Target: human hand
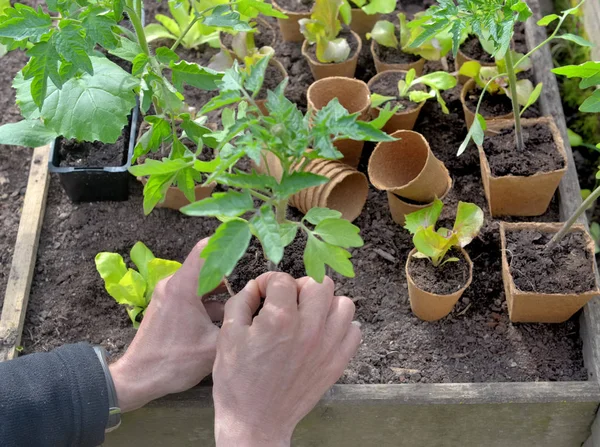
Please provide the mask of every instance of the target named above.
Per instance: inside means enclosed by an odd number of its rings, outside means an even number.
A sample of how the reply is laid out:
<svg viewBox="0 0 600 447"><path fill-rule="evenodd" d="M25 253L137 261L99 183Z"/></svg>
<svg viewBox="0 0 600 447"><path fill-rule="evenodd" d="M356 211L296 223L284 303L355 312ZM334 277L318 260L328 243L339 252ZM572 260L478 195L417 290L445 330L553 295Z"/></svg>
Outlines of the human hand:
<svg viewBox="0 0 600 447"><path fill-rule="evenodd" d="M217 355L213 369L215 417L215 435L217 446L289 446L295 426L318 402L321 397L339 378L360 344L361 332L358 325L352 324L355 310L354 303L349 298L334 296L334 282L327 276L321 285L307 277L297 281L287 274L271 272L260 276L227 302L223 324L217 343ZM262 297L266 297L259 315L253 318Z"/></svg>
<svg viewBox="0 0 600 447"><path fill-rule="evenodd" d="M150 303L135 337L123 357L109 367L115 386L120 407L123 412L134 410L157 398L170 394L184 391L196 385L211 372L216 353L216 342L219 329L211 321L221 321L223 314L223 304L216 302L205 302L197 295L198 277L204 262L199 256L209 240L205 238L195 246L179 270L173 275L163 280L156 286Z"/></svg>

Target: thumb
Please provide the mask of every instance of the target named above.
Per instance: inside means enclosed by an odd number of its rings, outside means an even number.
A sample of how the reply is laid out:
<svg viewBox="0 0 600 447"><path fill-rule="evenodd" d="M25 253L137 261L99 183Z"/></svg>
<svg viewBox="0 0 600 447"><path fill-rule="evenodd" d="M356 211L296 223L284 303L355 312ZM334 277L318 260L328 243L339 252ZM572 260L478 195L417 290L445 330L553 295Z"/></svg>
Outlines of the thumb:
<svg viewBox="0 0 600 447"><path fill-rule="evenodd" d="M253 316L259 308L261 299L261 292L258 284L255 280L251 280L247 284L238 294L228 300L225 307L222 329L227 330L232 330L235 328L242 328L250 326L252 323Z"/></svg>
<svg viewBox="0 0 600 447"><path fill-rule="evenodd" d="M197 292L198 288L198 280L200 272L204 264L204 259L200 258L201 253L207 245L209 239L205 238L198 242L191 251L182 265L169 279L168 284L170 293L186 299L200 302Z"/></svg>

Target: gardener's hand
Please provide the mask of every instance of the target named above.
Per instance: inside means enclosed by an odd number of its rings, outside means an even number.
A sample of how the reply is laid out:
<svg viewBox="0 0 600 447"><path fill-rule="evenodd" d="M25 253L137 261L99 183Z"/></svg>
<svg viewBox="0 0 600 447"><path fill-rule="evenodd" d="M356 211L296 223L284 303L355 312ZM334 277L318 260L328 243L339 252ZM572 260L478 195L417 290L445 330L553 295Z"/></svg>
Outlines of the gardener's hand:
<svg viewBox="0 0 600 447"><path fill-rule="evenodd" d="M212 322L221 320L223 316L223 304L215 302L205 302L197 295L198 277L204 261L199 257L208 240L204 239L195 246L180 269L173 275L160 282L156 287L151 300L135 338L122 358L109 367L115 384L119 404L123 412L136 409L155 399L165 395L184 391L196 385L211 372L216 353L216 345L218 329Z"/></svg>
<svg viewBox="0 0 600 447"><path fill-rule="evenodd" d="M334 282L327 277L322 285L307 277L297 281L290 276L282 273L266 273L250 283L226 304L224 322L218 339L217 356L213 370L215 415L215 434L217 446L259 446L263 447L290 445L292 434L296 425L317 403L322 396L339 378L360 344L361 332L358 325L352 324L355 308L350 298L334 296ZM252 318L259 306L262 297L266 298L258 317Z"/></svg>

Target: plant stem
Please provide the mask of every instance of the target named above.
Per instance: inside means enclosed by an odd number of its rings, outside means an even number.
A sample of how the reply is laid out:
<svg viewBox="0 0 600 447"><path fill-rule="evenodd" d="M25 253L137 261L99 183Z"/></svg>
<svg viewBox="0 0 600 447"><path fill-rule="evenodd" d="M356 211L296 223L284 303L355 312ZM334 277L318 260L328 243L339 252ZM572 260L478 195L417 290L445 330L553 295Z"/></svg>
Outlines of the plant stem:
<svg viewBox="0 0 600 447"><path fill-rule="evenodd" d="M586 200L579 206L575 212L565 223L559 232L555 234L555 235L546 246L546 250L551 250L569 231L573 225L578 219L600 196L600 186L594 190Z"/></svg>
<svg viewBox="0 0 600 447"><path fill-rule="evenodd" d="M125 9L133 26L140 46L142 50L146 55L150 56L150 53L144 30L140 17L137 13L133 4L133 0L129 0Z"/></svg>
<svg viewBox="0 0 600 447"><path fill-rule="evenodd" d="M289 199L285 199L276 203L276 219L279 224L281 224L285 222L286 218L288 203Z"/></svg>
<svg viewBox="0 0 600 447"><path fill-rule="evenodd" d="M520 111L517 96L517 87L516 85L517 81L510 48L506 52L505 58L511 96L511 100L515 123L515 142L518 151L524 151L524 143L520 115Z"/></svg>
<svg viewBox="0 0 600 447"><path fill-rule="evenodd" d="M180 35L171 48L171 51L175 51L187 34L195 24L199 21L202 16L195 16L185 29Z"/></svg>

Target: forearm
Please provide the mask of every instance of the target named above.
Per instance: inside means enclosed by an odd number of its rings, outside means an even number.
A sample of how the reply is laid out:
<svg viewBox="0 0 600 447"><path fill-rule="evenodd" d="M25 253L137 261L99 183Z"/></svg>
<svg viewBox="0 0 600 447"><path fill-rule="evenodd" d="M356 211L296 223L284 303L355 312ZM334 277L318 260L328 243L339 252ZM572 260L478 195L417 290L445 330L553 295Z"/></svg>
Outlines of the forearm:
<svg viewBox="0 0 600 447"><path fill-rule="evenodd" d="M291 434L275 433L265 433L258 427L249 426L234 418L222 416L217 413L215 420L215 435L216 447L289 447L291 444ZM281 427L271 427L275 430Z"/></svg>
<svg viewBox="0 0 600 447"><path fill-rule="evenodd" d="M61 446L99 446L104 440L104 432L108 418L108 401L106 381L101 365L92 347L86 344L64 346L48 353L31 354L12 361L0 363L0 445L23 446L40 445L40 440L44 440L44 445Z"/></svg>

